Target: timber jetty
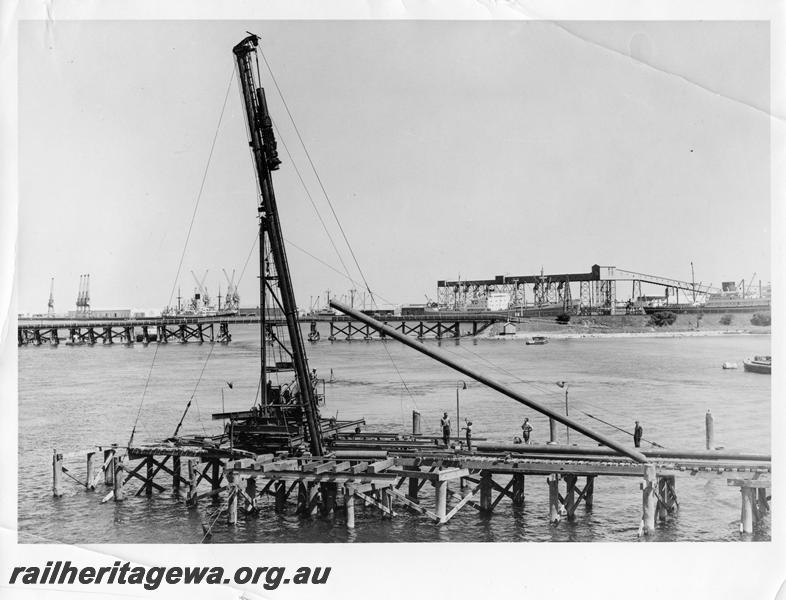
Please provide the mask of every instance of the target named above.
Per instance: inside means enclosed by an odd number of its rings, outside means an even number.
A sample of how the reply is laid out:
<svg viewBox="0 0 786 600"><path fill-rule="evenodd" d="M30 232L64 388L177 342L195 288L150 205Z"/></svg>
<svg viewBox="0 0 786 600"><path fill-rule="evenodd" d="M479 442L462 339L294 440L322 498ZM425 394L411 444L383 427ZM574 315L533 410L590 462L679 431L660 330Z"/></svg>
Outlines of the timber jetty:
<svg viewBox="0 0 786 600"><path fill-rule="evenodd" d="M18 346L111 344L208 342L227 343L231 341L230 325L266 323L270 328L286 325L286 319L281 316L262 318L258 315L226 315L222 316L153 317L125 319L58 319L54 318L34 319L19 319L18 324ZM402 316L386 315L383 322L393 325L397 330L420 339L443 339L478 335L495 323L510 320L506 312L461 312L449 311ZM298 320L302 324L307 324L311 327L310 342L321 339L317 329L319 322L329 324L328 341L375 340L383 339L385 335L364 323L345 315L309 315Z"/></svg>
<svg viewBox="0 0 786 600"><path fill-rule="evenodd" d="M489 515L505 500L514 508L535 494L548 494L548 512L542 516L555 526L563 519L573 521L578 510L594 511L595 480L599 477L623 478L640 487L642 512L638 535L651 535L659 524L676 517L680 508L677 481L681 478L726 479L727 485L740 489L740 533L749 534L770 509L771 460L769 455L674 451L644 452L649 462L642 464L604 448L554 445L507 445L479 444L475 451L468 451L457 441L452 449L441 446L439 440L418 434L342 433L339 429L353 427L354 423L334 424L325 456L290 456L269 453L254 455L198 446L178 445L98 447L83 454L53 454L53 492L56 497L64 494L64 474L88 490L107 489L102 501L122 502L127 497L167 492L181 499L185 510L192 510L207 499L220 504L217 515L223 515L230 526L269 507L279 513L292 512L307 518L318 514L352 530L356 525L356 507L366 507L385 519L423 514L437 526L447 523L462 509L473 509ZM85 472L75 463L81 457L86 463ZM420 427L418 414L413 417L413 428ZM216 523L204 522L206 533ZM84 472L83 480L74 474Z"/></svg>

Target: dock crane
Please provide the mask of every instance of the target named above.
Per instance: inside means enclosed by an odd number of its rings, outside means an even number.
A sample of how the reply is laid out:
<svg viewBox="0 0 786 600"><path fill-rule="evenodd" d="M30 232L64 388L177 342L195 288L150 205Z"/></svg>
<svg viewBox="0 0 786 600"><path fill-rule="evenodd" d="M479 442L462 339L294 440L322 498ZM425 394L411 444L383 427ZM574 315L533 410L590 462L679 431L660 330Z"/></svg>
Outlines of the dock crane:
<svg viewBox="0 0 786 600"><path fill-rule="evenodd" d="M80 275L80 279L78 295L76 300L77 314L82 315L89 315L90 310L89 280L90 276L89 274Z"/></svg>
<svg viewBox="0 0 786 600"><path fill-rule="evenodd" d="M743 294L743 297L746 297L746 295L750 295L750 290L753 286L757 273L755 271L749 280L747 292Z"/></svg>
<svg viewBox="0 0 786 600"><path fill-rule="evenodd" d="M54 298L53 294L54 278L51 278L50 287L50 292L48 302L48 306L47 317L54 317Z"/></svg>
<svg viewBox="0 0 786 600"><path fill-rule="evenodd" d="M228 285L225 298L225 310L235 311L239 309L239 304L240 300L235 281L235 270L232 271L232 276L230 277L225 269L222 270Z"/></svg>
<svg viewBox="0 0 786 600"><path fill-rule="evenodd" d="M741 289L741 296L744 300L748 295L748 292L753 283L754 280L758 272L754 272L750 279L748 281L747 291L745 286L746 281L744 278L740 281L738 285Z"/></svg>
<svg viewBox="0 0 786 600"><path fill-rule="evenodd" d="M196 311L203 307L207 308L210 303L210 299L205 283L209 271L206 270L200 282L193 270L192 269L191 274L197 286L197 290L194 295L193 308Z"/></svg>

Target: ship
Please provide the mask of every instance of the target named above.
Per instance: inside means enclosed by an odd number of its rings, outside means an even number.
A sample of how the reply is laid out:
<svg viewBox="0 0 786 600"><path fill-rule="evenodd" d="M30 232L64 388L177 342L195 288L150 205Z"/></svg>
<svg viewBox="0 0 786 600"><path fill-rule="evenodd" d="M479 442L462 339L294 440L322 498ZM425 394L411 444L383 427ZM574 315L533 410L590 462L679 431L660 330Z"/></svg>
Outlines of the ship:
<svg viewBox="0 0 786 600"><path fill-rule="evenodd" d="M218 304L213 303L210 295L205 285L208 271L206 271L201 280L191 271L196 285L192 296L185 305L181 302L182 298L178 290L177 303L175 307L168 306L161 311L162 317L216 317L238 315L240 298L234 281L235 275L234 270L231 278L223 271L228 283L223 305L220 285L219 284Z"/></svg>
<svg viewBox="0 0 786 600"><path fill-rule="evenodd" d="M757 355L746 359L743 362L745 372L750 372L762 374L771 374L771 367L772 363L771 356L767 355Z"/></svg>

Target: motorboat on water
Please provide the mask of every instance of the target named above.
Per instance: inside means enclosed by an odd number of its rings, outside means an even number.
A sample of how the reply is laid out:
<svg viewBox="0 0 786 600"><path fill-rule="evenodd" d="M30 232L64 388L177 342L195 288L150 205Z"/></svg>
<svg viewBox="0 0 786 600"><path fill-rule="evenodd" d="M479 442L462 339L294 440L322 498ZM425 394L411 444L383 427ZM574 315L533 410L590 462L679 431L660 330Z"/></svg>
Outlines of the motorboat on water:
<svg viewBox="0 0 786 600"><path fill-rule="evenodd" d="M526 345L545 345L548 341L546 337L540 336L533 336L533 337L529 339L526 341Z"/></svg>
<svg viewBox="0 0 786 600"><path fill-rule="evenodd" d="M744 371L765 374L771 374L771 356L767 355L757 355L751 358L747 358L743 361Z"/></svg>

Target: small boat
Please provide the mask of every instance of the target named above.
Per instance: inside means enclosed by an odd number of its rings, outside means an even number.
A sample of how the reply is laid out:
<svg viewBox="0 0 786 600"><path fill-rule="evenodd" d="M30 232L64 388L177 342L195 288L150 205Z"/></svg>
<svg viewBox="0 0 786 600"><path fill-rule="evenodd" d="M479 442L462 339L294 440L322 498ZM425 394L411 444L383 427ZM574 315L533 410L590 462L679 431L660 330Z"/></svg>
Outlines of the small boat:
<svg viewBox="0 0 786 600"><path fill-rule="evenodd" d="M526 341L526 345L545 345L548 341L546 337L540 336L533 336L533 337L529 339Z"/></svg>
<svg viewBox="0 0 786 600"><path fill-rule="evenodd" d="M771 374L771 356L767 355L757 355L751 358L747 358L743 361L744 371L765 374Z"/></svg>

